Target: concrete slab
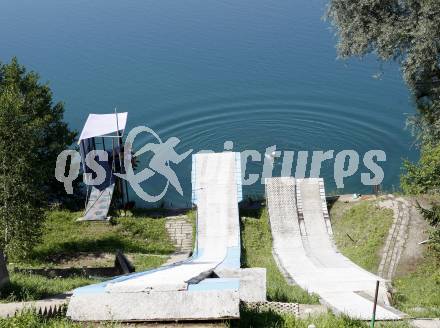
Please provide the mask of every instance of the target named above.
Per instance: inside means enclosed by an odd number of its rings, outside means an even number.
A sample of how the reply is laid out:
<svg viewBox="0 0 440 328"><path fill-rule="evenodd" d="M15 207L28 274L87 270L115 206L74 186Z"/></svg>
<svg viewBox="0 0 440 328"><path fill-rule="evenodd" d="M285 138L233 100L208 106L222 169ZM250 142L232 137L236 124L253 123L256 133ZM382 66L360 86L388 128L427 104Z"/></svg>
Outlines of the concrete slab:
<svg viewBox="0 0 440 328"><path fill-rule="evenodd" d="M266 268L245 268L243 269L237 269L233 270L229 269L217 269L213 272L221 278L238 278L240 281L240 285L239 289L240 299L243 302L266 302Z"/></svg>
<svg viewBox="0 0 440 328"><path fill-rule="evenodd" d="M239 318L239 293L237 289L231 289L229 290L172 291L162 292L154 291L150 293L109 293L104 295L97 293L87 293L83 295L74 297L70 300L68 315L73 319L79 321L119 321L123 322L142 321L160 321L164 320L168 321L193 320L218 320L235 318ZM87 311L81 310L86 308Z"/></svg>

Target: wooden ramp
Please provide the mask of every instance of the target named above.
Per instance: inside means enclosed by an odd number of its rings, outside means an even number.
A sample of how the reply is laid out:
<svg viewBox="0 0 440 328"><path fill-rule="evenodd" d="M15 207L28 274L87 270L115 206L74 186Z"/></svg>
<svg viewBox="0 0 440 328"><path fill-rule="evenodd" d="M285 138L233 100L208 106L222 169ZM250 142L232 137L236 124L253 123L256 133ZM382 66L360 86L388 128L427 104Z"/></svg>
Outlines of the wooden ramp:
<svg viewBox="0 0 440 328"><path fill-rule="evenodd" d="M338 252L332 239L332 231L325 198L323 179L296 179L289 177L266 179L266 195L273 240L273 251L281 270L294 282L309 292L318 294L323 302L337 313L343 313L351 317L366 320L371 319L373 308L373 302L376 280L380 280L379 302L376 315L377 320L395 320L403 318L404 314L389 306L385 283L383 279L363 269Z"/></svg>
<svg viewBox="0 0 440 328"><path fill-rule="evenodd" d="M90 193L87 198L88 198L86 207L83 216L76 221L103 221L108 219L108 213L110 208L115 187L115 177L113 173L112 169L108 161L100 161L99 164L104 168L106 176L105 180L103 181L101 185L94 186L90 186Z"/></svg>
<svg viewBox="0 0 440 328"><path fill-rule="evenodd" d="M85 211L82 217L77 220L80 221L98 221L107 220L108 215L115 186L115 184L113 183L106 188L101 190L95 187L91 187L91 191L90 194Z"/></svg>

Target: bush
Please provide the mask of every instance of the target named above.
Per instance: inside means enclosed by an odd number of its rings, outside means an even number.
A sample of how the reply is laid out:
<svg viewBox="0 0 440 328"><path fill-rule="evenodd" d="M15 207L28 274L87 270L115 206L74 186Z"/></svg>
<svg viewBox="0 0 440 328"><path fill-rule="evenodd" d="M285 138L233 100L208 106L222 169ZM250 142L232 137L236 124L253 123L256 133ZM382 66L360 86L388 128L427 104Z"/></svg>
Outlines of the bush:
<svg viewBox="0 0 440 328"><path fill-rule="evenodd" d="M417 163L412 163L408 161L404 161L404 171L405 171L401 177L401 186L403 191L409 194L440 193L440 144L436 146L426 145L422 147L420 158Z"/></svg>
<svg viewBox="0 0 440 328"><path fill-rule="evenodd" d="M418 207L426 221L429 223L432 228L430 232L430 241L429 245L436 255L436 256L440 258L440 204L433 204L432 209L424 209L419 205Z"/></svg>
<svg viewBox="0 0 440 328"><path fill-rule="evenodd" d="M33 72L27 73L14 57L10 64L0 64L0 233L0 248L10 258L22 258L29 254L30 249L37 243L41 235L41 226L43 219L42 207L46 204L49 197L57 193L62 185L57 182L54 176L54 168L58 154L73 142L75 133L68 130L66 123L62 122L64 110L62 102L53 105L51 89L46 85L39 83L39 76Z"/></svg>

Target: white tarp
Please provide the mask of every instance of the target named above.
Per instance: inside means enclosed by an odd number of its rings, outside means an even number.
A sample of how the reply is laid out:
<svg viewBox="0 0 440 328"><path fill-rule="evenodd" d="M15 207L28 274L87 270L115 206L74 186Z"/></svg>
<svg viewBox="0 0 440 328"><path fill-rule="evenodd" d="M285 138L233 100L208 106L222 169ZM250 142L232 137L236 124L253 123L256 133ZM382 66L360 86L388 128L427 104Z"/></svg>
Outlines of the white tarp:
<svg viewBox="0 0 440 328"><path fill-rule="evenodd" d="M124 130L126 125L127 119L127 112L117 113L117 121L116 118L116 114L89 114L80 136L79 141L86 139L105 135L116 132L121 130Z"/></svg>

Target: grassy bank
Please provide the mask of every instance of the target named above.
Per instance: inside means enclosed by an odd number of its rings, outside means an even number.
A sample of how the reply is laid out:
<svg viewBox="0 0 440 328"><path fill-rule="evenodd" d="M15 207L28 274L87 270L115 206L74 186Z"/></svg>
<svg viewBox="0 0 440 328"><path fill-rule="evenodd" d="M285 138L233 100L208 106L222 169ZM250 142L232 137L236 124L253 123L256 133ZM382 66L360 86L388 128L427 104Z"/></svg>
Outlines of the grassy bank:
<svg viewBox="0 0 440 328"><path fill-rule="evenodd" d="M97 280L85 277L57 278L47 278L42 276L16 273L12 273L10 276L10 284L1 289L0 296L0 302L4 303L18 301L32 301L41 299L66 292L78 287L99 281Z"/></svg>
<svg viewBox="0 0 440 328"><path fill-rule="evenodd" d="M174 247L168 235L163 218L151 218L143 216L136 216L124 218L117 218L110 222L75 222L82 213L56 210L47 212L41 241L26 259L16 260L9 264L9 268L68 267L81 267L85 266L98 267L113 266L115 251L122 250L133 262L137 271L140 271L160 266L167 260L169 254L174 251ZM10 276L11 284L3 289L0 294L0 302L26 300L35 300L62 293L83 285L98 281L87 277L56 278L52 279L37 275L16 273L12 272Z"/></svg>
<svg viewBox="0 0 440 328"><path fill-rule="evenodd" d="M393 302L397 308L414 317L440 317L440 261L435 255L428 251L425 255L423 262L418 266L414 272L411 272L403 276L397 277L393 280L393 287L395 291L393 295Z"/></svg>
<svg viewBox="0 0 440 328"><path fill-rule="evenodd" d="M26 264L46 264L51 263L55 264L80 252L108 252L113 253L118 249L128 253L168 254L173 252L174 248L168 236L165 226L165 219L156 218L140 217L117 218L112 220L111 223L105 222L76 222L76 220L82 214L78 212L60 211L52 211L47 213L47 218L44 225L43 236L42 242L35 247Z"/></svg>
<svg viewBox="0 0 440 328"><path fill-rule="evenodd" d="M371 272L376 273L378 268L381 256L380 253L384 244L393 221L393 210L380 208L370 201L364 201L359 204L336 202L331 209L331 217L334 234L334 239L339 250L354 262Z"/></svg>
<svg viewBox="0 0 440 328"><path fill-rule="evenodd" d="M380 251L384 244L389 228L392 223L392 210L377 208L374 203L370 201L347 204L337 201L331 210L332 223L335 241L340 251L354 262L376 274L380 258ZM393 288L392 302L395 307L411 316L418 317L440 317L440 266L439 259L427 249L424 257L412 272L408 272L403 275L395 277L392 282Z"/></svg>
<svg viewBox="0 0 440 328"><path fill-rule="evenodd" d="M393 285L395 292L393 296L393 300L396 306L412 316L423 317L440 317L440 254L438 246L434 248L434 244L429 243L424 245L425 251L422 258L417 259L417 265L413 266L411 271L403 275L397 276L393 281ZM428 207L428 204L440 204L440 195L421 195L416 198L424 207ZM435 227L429 226L426 230L428 237Z"/></svg>
<svg viewBox="0 0 440 328"><path fill-rule="evenodd" d="M318 297L310 295L304 290L298 286L287 284L285 277L279 271L272 254L272 238L269 224L267 211L263 210L260 214L255 215L255 217L247 217L241 221L242 255L242 267L261 267L266 268L267 280L267 299L272 301L293 302L314 304L318 303Z"/></svg>
<svg viewBox="0 0 440 328"><path fill-rule="evenodd" d="M53 318L46 318L38 315L31 311L27 311L11 318L5 319L0 318L0 327L3 328L64 328L80 328L85 326L79 323L75 323L62 316Z"/></svg>

